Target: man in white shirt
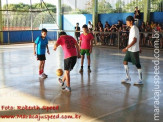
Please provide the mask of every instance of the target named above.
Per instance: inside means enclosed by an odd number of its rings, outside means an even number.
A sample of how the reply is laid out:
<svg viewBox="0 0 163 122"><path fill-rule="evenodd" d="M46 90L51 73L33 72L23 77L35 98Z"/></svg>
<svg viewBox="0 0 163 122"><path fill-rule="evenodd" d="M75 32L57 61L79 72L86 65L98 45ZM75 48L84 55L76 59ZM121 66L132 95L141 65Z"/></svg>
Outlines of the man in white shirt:
<svg viewBox="0 0 163 122"><path fill-rule="evenodd" d="M134 23L134 18L132 16L128 16L126 19L126 23L128 27L129 25L130 29L129 36L128 46L121 51L125 53L126 53L123 64L124 64L124 66L126 73L126 79L121 81L123 82L121 83L131 83L131 79L129 73L128 62L132 62L137 68L139 77L139 80L133 84L136 85L141 85L143 84L142 79L142 72L139 58L139 54L141 51L140 47L139 46L139 28L138 30L137 26L133 25Z"/></svg>

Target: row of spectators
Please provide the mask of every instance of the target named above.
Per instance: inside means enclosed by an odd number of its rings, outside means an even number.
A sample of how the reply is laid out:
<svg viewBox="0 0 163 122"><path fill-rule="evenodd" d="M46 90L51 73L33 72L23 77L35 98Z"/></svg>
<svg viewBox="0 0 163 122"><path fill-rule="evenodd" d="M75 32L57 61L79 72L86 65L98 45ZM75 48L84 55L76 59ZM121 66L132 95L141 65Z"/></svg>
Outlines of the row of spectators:
<svg viewBox="0 0 163 122"><path fill-rule="evenodd" d="M106 20L104 27L100 20L98 23L95 27L94 31L93 28L93 26L89 20L88 25L88 27L89 31L93 33L95 37L96 42L101 43L101 45L104 45L117 46L118 40L118 33L116 32L119 32L119 38L120 43L119 43L121 48L126 47L128 42L129 28L119 20L117 24L110 25ZM152 38L152 34L154 34L154 31L159 31L160 33L160 38L159 36L160 44L160 48L163 48L163 24L158 23L154 23L152 20L151 23L147 22L146 23L142 22L141 26L139 27L140 33L140 45L144 47L153 47L154 45L155 38ZM75 35L77 39L77 41L79 41L80 33L81 32L76 32ZM76 31L80 31L79 23L77 23L75 29Z"/></svg>
<svg viewBox="0 0 163 122"><path fill-rule="evenodd" d="M106 22L104 26L103 25L100 20L94 30L94 31L100 33L94 33L94 34L96 38L97 42L99 42L103 45L110 45L112 46L117 45L118 35L117 31L118 32L120 32L120 47L126 47L126 46L128 42L129 27L128 27L120 21L118 21L118 23L111 26L106 20ZM153 38L152 37L152 33L153 35L155 31L159 31L160 33L160 38L159 36L160 42L160 47L163 48L163 24L157 23L155 23L151 21L151 23L147 22L147 23L142 22L141 26L139 27L140 33L140 42L141 46L148 47L153 47L155 39ZM110 32L108 33L103 33L105 32Z"/></svg>

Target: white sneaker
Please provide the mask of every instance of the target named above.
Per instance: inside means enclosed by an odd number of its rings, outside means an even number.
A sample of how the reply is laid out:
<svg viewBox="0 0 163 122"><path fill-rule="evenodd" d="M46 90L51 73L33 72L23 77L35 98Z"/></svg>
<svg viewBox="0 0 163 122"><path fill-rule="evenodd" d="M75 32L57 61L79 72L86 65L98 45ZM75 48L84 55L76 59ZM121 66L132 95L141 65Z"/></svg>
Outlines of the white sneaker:
<svg viewBox="0 0 163 122"><path fill-rule="evenodd" d="M143 82L140 80L138 80L138 81L133 84L135 85L143 85Z"/></svg>
<svg viewBox="0 0 163 122"><path fill-rule="evenodd" d="M60 77L58 80L58 81L61 87L62 85L63 87L64 83Z"/></svg>
<svg viewBox="0 0 163 122"><path fill-rule="evenodd" d="M38 78L43 78L41 79L47 78L42 74L38 76L40 77Z"/></svg>
<svg viewBox="0 0 163 122"><path fill-rule="evenodd" d="M122 83L126 83L130 84L131 82L131 78L127 78L121 81Z"/></svg>
<svg viewBox="0 0 163 122"><path fill-rule="evenodd" d="M64 90L64 91L71 92L71 87L67 87L67 85Z"/></svg>

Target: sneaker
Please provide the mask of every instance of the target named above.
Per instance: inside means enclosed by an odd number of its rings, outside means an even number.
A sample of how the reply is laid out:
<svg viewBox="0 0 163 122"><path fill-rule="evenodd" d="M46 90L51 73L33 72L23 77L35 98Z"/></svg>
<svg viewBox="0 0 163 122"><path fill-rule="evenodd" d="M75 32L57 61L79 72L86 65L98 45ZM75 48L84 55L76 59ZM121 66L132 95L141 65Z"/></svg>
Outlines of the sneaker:
<svg viewBox="0 0 163 122"><path fill-rule="evenodd" d="M130 84L131 83L131 79L129 78L127 78L123 80L120 82L125 83L129 83Z"/></svg>
<svg viewBox="0 0 163 122"><path fill-rule="evenodd" d="M44 75L47 79L48 75L44 73L43 73L41 74Z"/></svg>
<svg viewBox="0 0 163 122"><path fill-rule="evenodd" d="M60 77L58 80L58 81L61 87L62 85L63 87L64 83Z"/></svg>
<svg viewBox="0 0 163 122"><path fill-rule="evenodd" d="M91 69L89 67L88 70L89 74L91 71Z"/></svg>
<svg viewBox="0 0 163 122"><path fill-rule="evenodd" d="M40 77L38 78L43 78L41 79L47 78L42 74L38 76Z"/></svg>
<svg viewBox="0 0 163 122"><path fill-rule="evenodd" d="M133 84L135 85L143 85L143 82L140 80L138 80L138 81Z"/></svg>
<svg viewBox="0 0 163 122"><path fill-rule="evenodd" d="M67 87L67 85L64 90L64 91L71 92L71 87Z"/></svg>
<svg viewBox="0 0 163 122"><path fill-rule="evenodd" d="M82 73L83 71L82 67L79 71L79 73Z"/></svg>

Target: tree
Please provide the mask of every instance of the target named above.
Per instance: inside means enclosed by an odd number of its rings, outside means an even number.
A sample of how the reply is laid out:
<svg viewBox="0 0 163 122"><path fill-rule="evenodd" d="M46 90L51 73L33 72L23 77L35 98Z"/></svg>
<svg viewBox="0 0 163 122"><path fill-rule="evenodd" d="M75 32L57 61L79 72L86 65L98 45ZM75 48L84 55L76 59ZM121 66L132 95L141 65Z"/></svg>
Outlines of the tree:
<svg viewBox="0 0 163 122"><path fill-rule="evenodd" d="M98 13L110 13L114 10L113 9L110 3L108 2L105 1L107 0L101 0L100 2L99 0L98 7Z"/></svg>
<svg viewBox="0 0 163 122"><path fill-rule="evenodd" d="M139 9L142 13L144 11L143 6L144 5L143 0L138 0L140 1L133 1L125 5L123 8L125 12L134 12L135 11L135 7L138 6Z"/></svg>
<svg viewBox="0 0 163 122"><path fill-rule="evenodd" d="M71 6L65 5L67 4L62 4L62 12L64 13L68 13L72 11L72 10Z"/></svg>
<svg viewBox="0 0 163 122"><path fill-rule="evenodd" d="M161 9L161 7L162 9L161 4L163 4L163 1L161 0L152 0L151 3L151 12L159 11L163 11Z"/></svg>
<svg viewBox="0 0 163 122"><path fill-rule="evenodd" d="M15 10L13 11L8 11L8 15L10 16L6 16L7 12L5 10L3 13L4 16L3 17L4 26L7 26L7 18L9 21L9 27L22 27L23 30L25 26L26 27L31 27L31 15L33 19L33 27L40 27L38 26L42 23L40 22L43 21L43 23L54 23L56 16L56 6L48 3L41 3L43 4L37 3L32 5L32 9L33 11L37 10L36 11L40 10L40 12L30 12L31 6L27 4L21 3L17 4L8 4L8 10ZM7 5L4 5L3 8L4 9L6 10L7 9ZM43 20L40 19L43 18ZM47 9L48 7L48 11Z"/></svg>
<svg viewBox="0 0 163 122"><path fill-rule="evenodd" d="M86 10L76 9L76 10L69 12L72 14L88 14L90 13Z"/></svg>
<svg viewBox="0 0 163 122"><path fill-rule="evenodd" d="M125 4L123 0L118 0L115 5L116 7L115 11L113 12L117 13L121 13L126 11L122 8L126 5Z"/></svg>
<svg viewBox="0 0 163 122"><path fill-rule="evenodd" d="M50 12L52 12L56 13L56 6L48 3L43 4L45 3L40 4L42 3L36 3L32 5L32 9L42 10L40 9L46 10L48 8L50 10ZM47 8L46 8L46 7L47 7Z"/></svg>
<svg viewBox="0 0 163 122"><path fill-rule="evenodd" d="M111 13L113 10L113 8L111 4L105 0L99 0L98 3L98 13ZM91 0L85 5L87 5L87 9L86 10L90 13L92 13L93 0Z"/></svg>
<svg viewBox="0 0 163 122"><path fill-rule="evenodd" d="M53 17L48 13L50 12L44 11L46 12L37 13L36 12L37 16L33 15L33 21L34 19L33 24L33 28L35 28L39 27L41 23L44 22L42 23L50 24L54 24L56 20L57 19L52 18L55 16L54 12L53 15L52 13ZM42 20L40 19L43 18ZM41 22L41 21L42 21L42 22Z"/></svg>
<svg viewBox="0 0 163 122"><path fill-rule="evenodd" d="M20 4L8 4L8 10L29 10L30 9L30 5L22 3L18 3ZM7 10L7 6L6 3L3 7L4 10Z"/></svg>
<svg viewBox="0 0 163 122"><path fill-rule="evenodd" d="M142 12L144 12L144 5L143 7L144 3L143 2L145 1L141 0L135 0L137 1L132 1L132 2L127 4L127 5L124 6L124 10L127 12L133 12L134 11L136 6L138 6L139 10ZM151 5L150 12L161 11L160 6L162 1L160 0L151 0L151 4L149 5Z"/></svg>

